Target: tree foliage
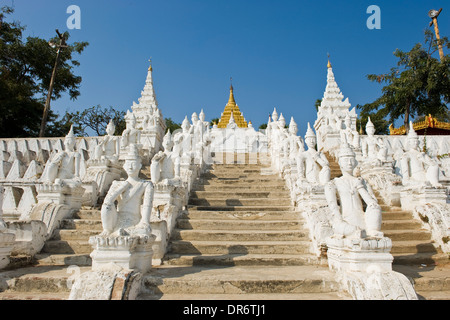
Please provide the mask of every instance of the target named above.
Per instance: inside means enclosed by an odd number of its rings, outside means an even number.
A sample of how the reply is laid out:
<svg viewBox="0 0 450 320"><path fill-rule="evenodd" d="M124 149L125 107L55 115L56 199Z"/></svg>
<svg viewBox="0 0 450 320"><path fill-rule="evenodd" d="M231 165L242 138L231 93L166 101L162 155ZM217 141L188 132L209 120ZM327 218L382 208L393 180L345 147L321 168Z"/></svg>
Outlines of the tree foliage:
<svg viewBox="0 0 450 320"><path fill-rule="evenodd" d="M58 37L48 40L37 37L27 37L25 41L22 36L25 29L19 22L10 22L5 19L14 12L11 7L2 7L0 12L0 111L2 115L0 122L0 137L15 137L38 136L45 100L48 90L52 73L56 58L57 49L50 47L49 42L58 43ZM71 99L76 99L80 94L81 77L74 74L74 68L79 66L79 62L73 58L75 54L81 54L88 44L87 42L75 42L62 49L52 96L53 100L60 98L64 93L68 93ZM49 119L50 126L55 125L54 121L59 117L53 112L49 112ZM69 38L67 31L64 37ZM55 128L49 128L50 133Z"/></svg>
<svg viewBox="0 0 450 320"><path fill-rule="evenodd" d="M70 126L74 125L74 133L79 136L88 136L93 135L98 136L102 136L106 134L106 128L111 119L116 127L115 135L121 135L126 126L125 117L125 111L120 111L110 106L109 108L104 108L98 105L80 111L72 112L74 113L68 112L63 116L61 120L57 121L51 136L64 136L66 131L70 130Z"/></svg>
<svg viewBox="0 0 450 320"><path fill-rule="evenodd" d="M212 120L211 118L210 125L211 127L215 125L213 124L219 124L219 123L221 119L219 118L213 118Z"/></svg>
<svg viewBox="0 0 450 320"><path fill-rule="evenodd" d="M268 124L267 123L263 123L265 124L261 124L259 127L259 130L263 130L267 129Z"/></svg>
<svg viewBox="0 0 450 320"><path fill-rule="evenodd" d="M382 89L382 95L373 102L359 107L363 116L371 116L371 120L379 121L387 125L384 121L392 122L403 117L406 129L410 120L413 118L431 114L437 118L446 114L450 100L450 56L446 55L442 61L432 56L438 49L438 43L430 30L425 30L425 44L417 43L408 53L398 49L393 53L398 59L397 65L391 69L389 73L379 75L371 74L367 76L369 80L385 85ZM449 40L445 36L440 42L445 48L450 48Z"/></svg>
<svg viewBox="0 0 450 320"><path fill-rule="evenodd" d="M166 129L171 131L169 132L173 133L175 130L180 129L181 129L181 125L177 123L176 123L170 118L165 118Z"/></svg>
<svg viewBox="0 0 450 320"><path fill-rule="evenodd" d="M386 112L388 109L382 108L374 112L367 112L366 110L362 110L359 115L357 122L357 127L358 131L361 128L364 134L366 125L370 116L371 121L374 125L375 129L375 135L385 135L389 134L389 127L390 123L387 119L388 115ZM357 105L356 108L358 109L362 109L362 105ZM374 107L368 109L370 110L375 109ZM367 108L367 105L364 107Z"/></svg>

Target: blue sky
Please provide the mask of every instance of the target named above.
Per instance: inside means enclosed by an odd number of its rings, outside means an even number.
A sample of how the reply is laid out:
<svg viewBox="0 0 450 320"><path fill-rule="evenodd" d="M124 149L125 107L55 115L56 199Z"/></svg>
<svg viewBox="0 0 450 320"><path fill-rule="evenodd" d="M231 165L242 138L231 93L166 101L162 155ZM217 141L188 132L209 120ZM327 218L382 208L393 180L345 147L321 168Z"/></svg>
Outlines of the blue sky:
<svg viewBox="0 0 450 320"><path fill-rule="evenodd" d="M15 11L12 17L27 27L25 34L47 38L54 37L56 27L61 31L68 31L66 22L70 15L66 13L68 5L78 5L81 10L81 30L70 30L72 41L87 41L91 43L78 59L82 63L74 72L83 78L80 97L73 102L66 96L52 103L52 109L60 114L84 109L95 105L112 106L121 110L128 110L139 97L144 85L150 56L153 62L155 88L162 115L180 123L186 116L204 109L207 120L220 116L228 100L230 80L232 76L236 101L247 120L251 120L256 127L265 122L275 106L289 121L292 115L299 126L299 134L304 135L308 122L314 123L316 116L314 105L316 99L322 98L326 83L327 52L331 54L331 60L338 85L353 106L371 102L381 94L381 86L367 80L367 74L380 74L388 71L396 62L393 52L398 48L407 51L423 39L423 33L431 19L426 15L430 9L444 8L439 21L441 36L450 36L450 6L444 6L449 1L390 0L355 1L247 0L65 0L1 0L2 5L14 5ZM381 30L369 30L365 24L370 15L366 11L370 5L378 5L381 10Z"/></svg>

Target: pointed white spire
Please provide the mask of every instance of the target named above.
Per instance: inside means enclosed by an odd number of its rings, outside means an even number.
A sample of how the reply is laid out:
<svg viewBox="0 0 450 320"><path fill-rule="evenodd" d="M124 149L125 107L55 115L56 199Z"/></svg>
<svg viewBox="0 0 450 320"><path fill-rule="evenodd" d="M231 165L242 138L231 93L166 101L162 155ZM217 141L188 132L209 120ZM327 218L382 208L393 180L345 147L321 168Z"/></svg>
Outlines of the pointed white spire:
<svg viewBox="0 0 450 320"><path fill-rule="evenodd" d="M235 123L234 114L233 116L233 111L231 111L230 120L229 119L229 124Z"/></svg>
<svg viewBox="0 0 450 320"><path fill-rule="evenodd" d="M291 116L290 125L290 126L297 125L297 123L295 121L293 116Z"/></svg>
<svg viewBox="0 0 450 320"><path fill-rule="evenodd" d="M107 126L106 131L107 135L109 134L114 135L114 133L116 129L116 127L113 121L113 119L111 119Z"/></svg>
<svg viewBox="0 0 450 320"><path fill-rule="evenodd" d="M315 133L312 129L309 122L308 121L308 126L307 131L305 136L305 140L308 137L314 137L315 139L316 135Z"/></svg>
<svg viewBox="0 0 450 320"><path fill-rule="evenodd" d="M69 132L66 137L67 138L75 138L73 126L72 124Z"/></svg>
<svg viewBox="0 0 450 320"><path fill-rule="evenodd" d="M344 109L348 110L351 106L348 101L348 97L344 102L344 96L341 92L336 81L330 61L328 61L327 72L327 83L323 98L322 100L321 107L336 107L339 109Z"/></svg>
<svg viewBox="0 0 450 320"><path fill-rule="evenodd" d="M186 114L185 118L182 123L182 128L189 129L190 127L190 123Z"/></svg>
<svg viewBox="0 0 450 320"><path fill-rule="evenodd" d="M418 137L418 136L415 130L414 131L413 123L411 120L409 123L409 131L407 136L408 138L417 139Z"/></svg>
<svg viewBox="0 0 450 320"><path fill-rule="evenodd" d="M297 124L294 119L294 117L291 117L290 123L289 126L289 131L294 134L297 134L298 130L298 128Z"/></svg>
<svg viewBox="0 0 450 320"><path fill-rule="evenodd" d="M172 141L172 137L170 129L168 129L166 134L163 139L165 141L171 142Z"/></svg>
<svg viewBox="0 0 450 320"><path fill-rule="evenodd" d="M142 108L144 106L147 107L151 107L155 109L157 108L158 104L156 97L155 91L154 90L152 72L153 70L151 62L151 58L150 61L150 67L149 67L147 76L144 88L142 92L141 93L141 97L139 100L139 105L140 103Z"/></svg>
<svg viewBox="0 0 450 320"><path fill-rule="evenodd" d="M282 113L281 113L279 118L278 121L283 128L284 128L285 124L286 126L286 121Z"/></svg>
<svg viewBox="0 0 450 320"><path fill-rule="evenodd" d="M272 114L272 118L275 123L278 119L278 114L276 108L274 108L274 110Z"/></svg>
<svg viewBox="0 0 450 320"><path fill-rule="evenodd" d="M199 119L202 121L205 121L205 114L203 109L201 109L201 111L199 115Z"/></svg>
<svg viewBox="0 0 450 320"><path fill-rule="evenodd" d="M371 121L370 117L368 117L368 121L366 125L366 129L369 128L374 128L374 125Z"/></svg>

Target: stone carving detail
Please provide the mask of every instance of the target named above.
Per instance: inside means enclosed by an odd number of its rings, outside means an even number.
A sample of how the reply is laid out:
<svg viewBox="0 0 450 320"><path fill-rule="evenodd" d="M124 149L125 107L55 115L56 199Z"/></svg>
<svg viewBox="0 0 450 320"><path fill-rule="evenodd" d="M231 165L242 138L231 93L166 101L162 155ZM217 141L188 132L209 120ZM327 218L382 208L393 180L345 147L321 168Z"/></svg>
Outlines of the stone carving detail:
<svg viewBox="0 0 450 320"><path fill-rule="evenodd" d="M144 181L139 178L139 174L141 167L141 163L136 145L131 145L130 149L126 157L124 165L124 169L128 176L127 181L114 181L109 190L104 200L101 211L103 230L102 236L118 236L141 235L151 235L150 218L154 190L151 181ZM117 206L114 204L117 200Z"/></svg>
<svg viewBox="0 0 450 320"><path fill-rule="evenodd" d="M317 118L314 124L314 128L317 135L317 140L318 150L326 149L327 151L336 156L339 148L341 135L342 130L352 131L352 135L356 130L356 122L357 116L354 108L350 110L351 105L347 97L344 101L344 96L337 85L331 63L329 63L327 69L327 84L321 104L318 109ZM353 138L347 142L353 146ZM343 127L344 120L346 122L346 126L344 129Z"/></svg>
<svg viewBox="0 0 450 320"><path fill-rule="evenodd" d="M331 211L330 220L334 234L326 239L329 268L337 272L338 279L352 296L356 299L399 299L414 300L418 299L413 287L406 277L402 274L392 271L392 264L393 258L390 252L392 245L391 239L385 237L381 231L381 224L382 220L381 209L371 189L363 178L356 178L353 174L357 163L354 151L347 143L340 146L339 163L343 176L340 178L336 178L327 184L325 191L329 209ZM340 208L338 206L336 194L339 194ZM367 209L363 210L362 200L366 205ZM383 279L391 279L389 283ZM393 282L396 286L390 286Z"/></svg>
<svg viewBox="0 0 450 320"><path fill-rule="evenodd" d="M162 182L165 184L180 185L181 183L180 175L181 155L181 144L183 140L183 136L181 135L177 136L176 142L172 141L172 136L169 130L163 140L163 145L164 151L161 151L154 156L151 162L151 177L153 184L156 184Z"/></svg>
<svg viewBox="0 0 450 320"><path fill-rule="evenodd" d="M410 123L410 130L407 139L407 144L408 148L404 154L400 158L402 181L404 186L410 186L414 187L426 185L430 185L437 188L442 186L439 182L439 164L435 161L424 152L420 151L419 146L419 140L417 134L414 129L411 121Z"/></svg>
<svg viewBox="0 0 450 320"><path fill-rule="evenodd" d="M67 186L71 188L76 188L82 185L80 174L81 162L81 154L74 149L75 145L75 137L73 131L73 125L64 140L65 150L59 152L50 159L47 163L40 179L43 184L52 185Z"/></svg>
<svg viewBox="0 0 450 320"><path fill-rule="evenodd" d="M353 173L357 164L354 151L349 145L341 145L339 156L339 162L343 176L335 179L327 184L325 188L325 193L330 211L333 228L336 234L345 237L354 237L358 238L373 237L382 237L381 228L381 209L371 189L362 178L355 177ZM363 200L367 207L365 211L363 208ZM340 207L337 201L338 196L340 200Z"/></svg>
<svg viewBox="0 0 450 320"><path fill-rule="evenodd" d="M413 214L418 220L422 221L422 225L427 229L430 230L434 241L439 244L443 252L450 254L450 209L448 204L444 202L440 203L429 203L419 205L414 208Z"/></svg>
<svg viewBox="0 0 450 320"><path fill-rule="evenodd" d="M98 271L110 270L113 265L128 270L137 270L144 273L151 269L152 247L155 237L152 233L150 222L154 190L152 182L141 180L138 175L142 166L137 147L134 143L130 148L125 158L124 169L128 176L126 181L114 181L105 198L101 210L101 215L103 231L100 235L91 237L89 241L95 250L91 253L92 261L92 271Z"/></svg>
<svg viewBox="0 0 450 320"><path fill-rule="evenodd" d="M0 187L0 270L9 265L11 252L12 252L15 240L15 234L8 232L8 227L3 218L3 213L1 209L1 205L3 201L4 189L3 187Z"/></svg>
<svg viewBox="0 0 450 320"><path fill-rule="evenodd" d="M299 182L302 181L306 182L312 186L320 184L320 185L324 185L330 181L330 169L328 160L323 153L316 150L316 136L309 123L308 124L308 128L305 137L305 142L308 148L306 151L300 153L297 157L297 170L299 178Z"/></svg>
<svg viewBox="0 0 450 320"><path fill-rule="evenodd" d="M87 200L87 205L93 206L97 205L97 200L99 196L103 200L113 181L120 179L123 169L119 162L120 150L120 136L114 136L115 126L111 119L106 129L107 133L94 148L93 157L87 161L87 168L86 173L83 179L85 189L85 197ZM88 188L88 185L93 185L97 188Z"/></svg>
<svg viewBox="0 0 450 320"><path fill-rule="evenodd" d="M369 163L374 166L378 166L382 163L388 161L388 147L382 138L375 137L375 128L369 116L368 121L366 126L366 130L367 136L362 141L362 154L364 161Z"/></svg>
<svg viewBox="0 0 450 320"><path fill-rule="evenodd" d="M70 216L73 212L78 211L81 207L85 190L82 185L81 172L82 163L84 156L81 152L75 150L75 137L73 133L73 126L64 140L64 150L60 150L50 157L39 180L40 184L36 184L37 198L37 203L33 208L28 219L43 221L47 227L48 237L51 236L55 228L57 228L61 220Z"/></svg>
<svg viewBox="0 0 450 320"><path fill-rule="evenodd" d="M116 128L112 120L111 120L107 126L106 130L106 134L98 145L95 147L93 159L100 161L103 160L108 160L114 163L120 160L118 156L120 152L120 141L119 137L115 136L114 135Z"/></svg>
<svg viewBox="0 0 450 320"><path fill-rule="evenodd" d="M122 153L127 154L129 148L133 145L138 145L140 142L140 135L141 137L140 129L139 131L136 127L136 118L134 114L128 111L125 117L126 123L126 127L122 134L121 145Z"/></svg>
<svg viewBox="0 0 450 320"><path fill-rule="evenodd" d="M352 120L348 112L345 117L345 128L340 130L341 141L346 141L352 146L355 151L360 151L361 147L360 135L359 134L357 130L353 128L352 124Z"/></svg>

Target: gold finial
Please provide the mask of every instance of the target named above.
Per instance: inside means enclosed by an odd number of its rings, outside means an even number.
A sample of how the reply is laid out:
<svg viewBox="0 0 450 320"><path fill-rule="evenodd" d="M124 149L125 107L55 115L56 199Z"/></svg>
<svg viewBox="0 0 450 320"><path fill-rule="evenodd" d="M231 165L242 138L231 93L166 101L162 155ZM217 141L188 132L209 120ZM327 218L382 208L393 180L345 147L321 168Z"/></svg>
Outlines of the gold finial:
<svg viewBox="0 0 450 320"><path fill-rule="evenodd" d="M228 105L233 106L237 105L236 104L234 96L234 89L232 85L232 77L230 77L230 83L231 81L230 90L230 95Z"/></svg>
<svg viewBox="0 0 450 320"><path fill-rule="evenodd" d="M150 65L148 71L152 71L152 59L151 58L149 59Z"/></svg>
<svg viewBox="0 0 450 320"><path fill-rule="evenodd" d="M328 52L328 61L327 68L332 68L332 66L330 60L330 55Z"/></svg>

